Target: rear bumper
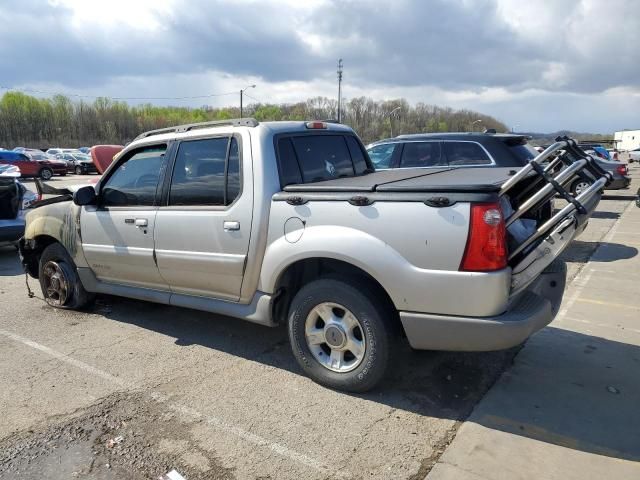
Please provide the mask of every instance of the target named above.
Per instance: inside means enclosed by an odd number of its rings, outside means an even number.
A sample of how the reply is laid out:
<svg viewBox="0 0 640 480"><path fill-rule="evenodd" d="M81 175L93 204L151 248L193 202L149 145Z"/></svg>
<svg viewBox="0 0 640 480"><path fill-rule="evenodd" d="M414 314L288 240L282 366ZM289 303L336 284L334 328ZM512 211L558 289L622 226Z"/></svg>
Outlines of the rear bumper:
<svg viewBox="0 0 640 480"><path fill-rule="evenodd" d="M563 262L555 261L524 291L512 300L507 311L501 315L490 317L470 317L438 315L410 312L400 312L400 317L409 342L413 348L423 350L471 351L489 351L505 349L518 345L530 336L550 323L557 313L563 296L566 278L566 266Z"/></svg>
<svg viewBox="0 0 640 480"><path fill-rule="evenodd" d="M620 177L616 177L607 185L606 190L613 190L624 189L628 188L631 182L631 178L626 176L622 176Z"/></svg>

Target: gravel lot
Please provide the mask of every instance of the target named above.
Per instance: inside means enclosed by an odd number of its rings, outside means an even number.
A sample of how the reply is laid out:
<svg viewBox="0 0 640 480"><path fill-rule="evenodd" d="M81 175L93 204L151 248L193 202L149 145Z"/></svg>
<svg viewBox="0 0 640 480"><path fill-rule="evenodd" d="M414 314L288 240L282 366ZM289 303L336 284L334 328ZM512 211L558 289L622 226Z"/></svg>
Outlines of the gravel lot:
<svg viewBox="0 0 640 480"><path fill-rule="evenodd" d="M0 479L154 479L174 468L188 479L389 478L422 479L454 436L459 424L511 361L516 350L474 354L402 351L395 374L377 391L359 396L335 392L314 384L303 375L290 354L285 329L273 329L195 311L101 295L90 312L72 312L49 309L39 298L27 298L24 278L14 249L0 249L0 385ZM575 275L613 225L630 200L604 200L585 233L565 254L570 263L570 275ZM53 184L85 183L88 177L73 177Z"/></svg>

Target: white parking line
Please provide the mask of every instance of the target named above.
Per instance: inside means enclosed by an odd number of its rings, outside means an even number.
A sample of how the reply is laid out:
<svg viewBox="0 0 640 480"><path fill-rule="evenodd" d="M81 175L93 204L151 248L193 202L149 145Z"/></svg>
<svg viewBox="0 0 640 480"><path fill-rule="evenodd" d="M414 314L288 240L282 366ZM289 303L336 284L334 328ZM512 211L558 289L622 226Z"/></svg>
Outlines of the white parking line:
<svg viewBox="0 0 640 480"><path fill-rule="evenodd" d="M202 420L212 427L220 431L232 434L253 445L267 448L283 457L332 477L345 478L351 478L351 474L345 471L337 472L316 459L292 449L281 443L274 442L236 426L228 424L216 417L204 414L186 405L167 401L168 397L160 392L150 391L146 393L155 401L165 405L168 409L181 414L192 419ZM125 389L141 389L138 385L120 378L37 342L12 332L0 329L0 335L44 353L93 375L97 376Z"/></svg>

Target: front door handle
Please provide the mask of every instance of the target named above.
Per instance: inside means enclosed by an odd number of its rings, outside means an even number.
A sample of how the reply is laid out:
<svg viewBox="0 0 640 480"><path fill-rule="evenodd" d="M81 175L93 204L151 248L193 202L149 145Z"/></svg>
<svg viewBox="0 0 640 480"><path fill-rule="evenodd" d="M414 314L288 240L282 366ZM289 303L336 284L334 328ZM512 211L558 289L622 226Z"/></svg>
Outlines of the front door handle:
<svg viewBox="0 0 640 480"><path fill-rule="evenodd" d="M225 231L239 231L240 229L240 222L236 221L226 221L223 223L223 227Z"/></svg>
<svg viewBox="0 0 640 480"><path fill-rule="evenodd" d="M138 227L147 227L148 225L148 219L144 218L136 218L135 221L135 226Z"/></svg>

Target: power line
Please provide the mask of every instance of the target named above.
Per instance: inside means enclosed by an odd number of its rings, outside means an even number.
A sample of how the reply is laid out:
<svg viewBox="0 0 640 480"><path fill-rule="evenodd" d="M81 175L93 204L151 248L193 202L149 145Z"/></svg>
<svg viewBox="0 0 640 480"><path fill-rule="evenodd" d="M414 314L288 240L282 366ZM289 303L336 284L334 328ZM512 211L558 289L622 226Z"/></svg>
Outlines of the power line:
<svg viewBox="0 0 640 480"><path fill-rule="evenodd" d="M59 95L77 98L89 98L93 99L102 98L108 98L114 100L189 100L200 99L224 96L235 95L237 92L218 93L195 96L169 97L120 97L100 96L86 95L70 93L65 93L45 91L33 89L26 89L2 86L0 86L0 89L11 91L16 91L26 93L37 93L47 95Z"/></svg>
<svg viewBox="0 0 640 480"><path fill-rule="evenodd" d="M262 101L254 97L249 95L246 93L244 93L244 97L245 96L259 103L263 103Z"/></svg>

